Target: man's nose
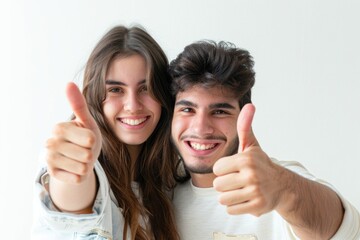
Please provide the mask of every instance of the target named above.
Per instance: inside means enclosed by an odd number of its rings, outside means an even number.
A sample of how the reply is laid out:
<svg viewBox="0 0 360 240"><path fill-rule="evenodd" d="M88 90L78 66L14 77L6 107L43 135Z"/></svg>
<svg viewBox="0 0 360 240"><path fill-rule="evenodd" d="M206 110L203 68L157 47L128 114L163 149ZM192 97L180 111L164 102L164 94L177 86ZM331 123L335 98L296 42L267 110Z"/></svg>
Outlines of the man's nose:
<svg viewBox="0 0 360 240"><path fill-rule="evenodd" d="M194 117L192 121L191 127L193 130L193 132L201 136L214 133L214 128L211 120L209 116L205 113L197 113Z"/></svg>

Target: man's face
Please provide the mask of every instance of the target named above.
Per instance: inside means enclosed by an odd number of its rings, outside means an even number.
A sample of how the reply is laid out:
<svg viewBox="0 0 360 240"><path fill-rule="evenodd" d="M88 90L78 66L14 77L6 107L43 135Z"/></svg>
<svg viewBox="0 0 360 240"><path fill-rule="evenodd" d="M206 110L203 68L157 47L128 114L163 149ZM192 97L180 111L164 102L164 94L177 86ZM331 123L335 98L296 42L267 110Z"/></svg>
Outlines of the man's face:
<svg viewBox="0 0 360 240"><path fill-rule="evenodd" d="M185 91L177 94L176 99L173 119L172 122L172 139L180 154L188 171L193 174L201 174L212 173L212 168L215 162L221 157L231 155L237 152L238 146L238 139L236 127L237 119L240 112L238 101L229 90L214 88L206 89L199 86L195 86Z"/></svg>

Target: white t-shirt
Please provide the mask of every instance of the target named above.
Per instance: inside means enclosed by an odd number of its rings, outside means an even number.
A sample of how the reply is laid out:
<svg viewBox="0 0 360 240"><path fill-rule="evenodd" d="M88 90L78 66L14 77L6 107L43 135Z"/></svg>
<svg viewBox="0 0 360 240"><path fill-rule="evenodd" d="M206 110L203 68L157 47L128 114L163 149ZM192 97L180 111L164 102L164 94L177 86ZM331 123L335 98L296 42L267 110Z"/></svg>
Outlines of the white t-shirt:
<svg viewBox="0 0 360 240"><path fill-rule="evenodd" d="M182 240L218 240L222 239L241 240L249 239L270 240L285 240L298 239L287 222L275 211L270 212L259 217L248 214L238 215L229 215L226 211L226 207L220 204L218 200L219 193L212 188L198 188L192 185L191 180L176 187L174 197L175 215L179 232ZM343 197L342 200L345 210L345 215L341 227L332 239L347 240L360 239L360 216L356 209L351 206ZM280 162L274 159L274 162L298 173L298 174L310 179L315 180L323 184L325 183L315 178L302 166L296 162ZM328 183L327 186L331 187Z"/></svg>

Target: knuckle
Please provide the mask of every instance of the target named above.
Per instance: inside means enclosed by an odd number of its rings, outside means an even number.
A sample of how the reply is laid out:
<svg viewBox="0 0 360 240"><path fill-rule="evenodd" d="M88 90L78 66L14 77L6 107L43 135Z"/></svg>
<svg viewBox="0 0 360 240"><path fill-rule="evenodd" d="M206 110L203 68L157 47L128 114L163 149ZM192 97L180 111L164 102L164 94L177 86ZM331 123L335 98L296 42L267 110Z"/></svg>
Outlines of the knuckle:
<svg viewBox="0 0 360 240"><path fill-rule="evenodd" d="M58 123L60 124L56 124L54 127L52 132L54 136L61 136L63 135L65 131L65 127L63 123Z"/></svg>
<svg viewBox="0 0 360 240"><path fill-rule="evenodd" d="M264 199L262 198L258 198L258 199L254 201L254 209L255 209L259 210L256 212L260 213L262 212L260 211L266 207L266 203Z"/></svg>
<svg viewBox="0 0 360 240"><path fill-rule="evenodd" d="M53 173L49 172L49 173L52 178L58 180L56 181L67 182L68 180L68 179L64 177L62 173L57 169L55 169L51 172Z"/></svg>
<svg viewBox="0 0 360 240"><path fill-rule="evenodd" d="M213 184L213 188L217 191L221 190L220 189L219 185L219 181L216 177L216 179L214 179Z"/></svg>
<svg viewBox="0 0 360 240"><path fill-rule="evenodd" d="M78 174L82 176L89 174L89 173L92 169L92 166L89 164L84 164L86 163L82 164L81 164L78 170Z"/></svg>
<svg viewBox="0 0 360 240"><path fill-rule="evenodd" d="M47 139L45 143L45 147L48 149L50 149L54 146L55 142L56 141L52 138L48 139Z"/></svg>
<svg viewBox="0 0 360 240"><path fill-rule="evenodd" d="M93 159L93 155L92 151L89 150L85 151L85 152L83 157L85 162L91 162Z"/></svg>
<svg viewBox="0 0 360 240"><path fill-rule="evenodd" d="M45 157L46 161L48 165L49 166L53 166L54 164L54 160L55 162L58 157L57 154L56 154L52 151L47 151Z"/></svg>
<svg viewBox="0 0 360 240"><path fill-rule="evenodd" d="M57 149L59 144L59 140L56 138L50 138L46 140L45 143L45 147L47 150L52 151Z"/></svg>
<svg viewBox="0 0 360 240"><path fill-rule="evenodd" d="M227 207L226 210L228 214L232 215L236 215L238 213L235 208L231 207Z"/></svg>
<svg viewBox="0 0 360 240"><path fill-rule="evenodd" d="M247 179L250 180L248 181L252 183L257 182L257 178L258 178L256 173L253 169L249 169L247 172Z"/></svg>
<svg viewBox="0 0 360 240"><path fill-rule="evenodd" d="M228 207L227 206L226 210L228 214L233 215L233 211L232 208Z"/></svg>
<svg viewBox="0 0 360 240"><path fill-rule="evenodd" d="M252 192L254 196L258 196L256 197L262 196L262 192L259 185L253 185L252 188Z"/></svg>
<svg viewBox="0 0 360 240"><path fill-rule="evenodd" d="M235 174L234 179L235 183L237 184L238 188L241 188L242 186L243 185L240 185L244 183L243 179L243 175L241 174Z"/></svg>
<svg viewBox="0 0 360 240"><path fill-rule="evenodd" d="M88 168L86 164L82 164L79 166L78 173L78 174L82 175L86 175Z"/></svg>
<svg viewBox="0 0 360 240"><path fill-rule="evenodd" d="M70 179L71 182L75 184L79 184L83 181L82 180L81 176L73 174L73 175Z"/></svg>
<svg viewBox="0 0 360 240"><path fill-rule="evenodd" d="M253 158L248 156L249 157L246 157L243 161L244 166L249 169L254 169L254 165L255 165Z"/></svg>
<svg viewBox="0 0 360 240"><path fill-rule="evenodd" d="M222 205L226 205L226 200L224 196L222 195L220 195L218 199L219 203Z"/></svg>
<svg viewBox="0 0 360 240"><path fill-rule="evenodd" d="M94 133L91 132L90 135L89 133L85 140L86 145L88 146L92 146L94 145L96 141L96 137L95 137Z"/></svg>

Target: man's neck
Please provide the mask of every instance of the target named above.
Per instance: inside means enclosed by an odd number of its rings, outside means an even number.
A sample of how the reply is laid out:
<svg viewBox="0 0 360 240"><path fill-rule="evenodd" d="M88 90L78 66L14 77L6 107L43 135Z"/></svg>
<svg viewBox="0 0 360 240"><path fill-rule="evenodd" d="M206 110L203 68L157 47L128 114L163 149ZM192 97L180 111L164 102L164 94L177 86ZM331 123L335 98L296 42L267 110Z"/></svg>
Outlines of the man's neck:
<svg viewBox="0 0 360 240"><path fill-rule="evenodd" d="M191 173L191 180L193 185L199 188L208 188L213 187L213 182L216 177L213 173L205 174L201 174Z"/></svg>

